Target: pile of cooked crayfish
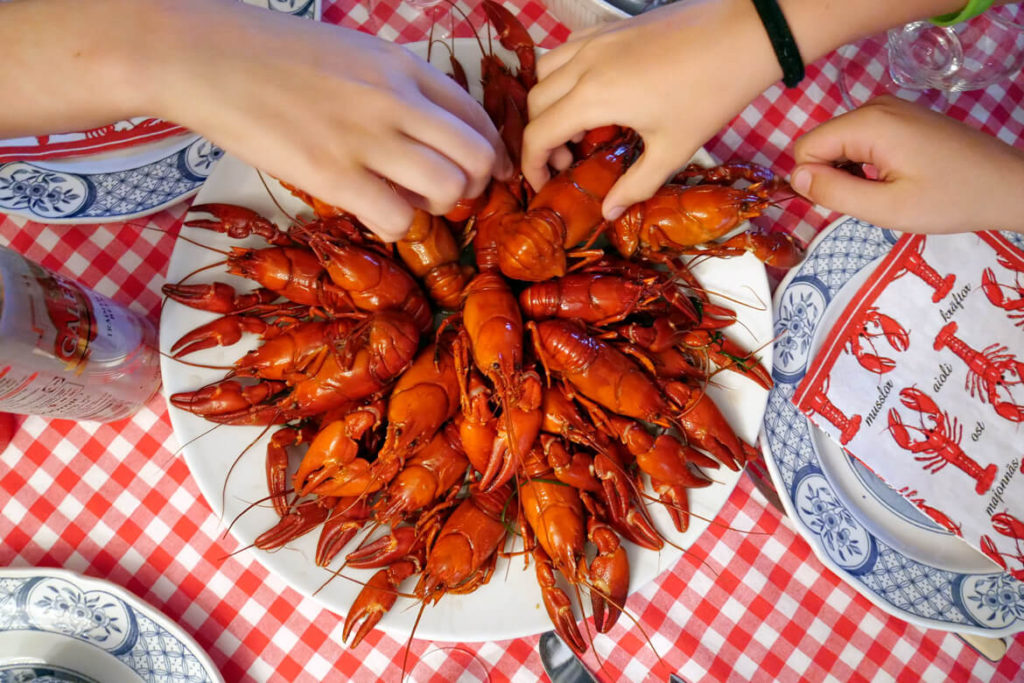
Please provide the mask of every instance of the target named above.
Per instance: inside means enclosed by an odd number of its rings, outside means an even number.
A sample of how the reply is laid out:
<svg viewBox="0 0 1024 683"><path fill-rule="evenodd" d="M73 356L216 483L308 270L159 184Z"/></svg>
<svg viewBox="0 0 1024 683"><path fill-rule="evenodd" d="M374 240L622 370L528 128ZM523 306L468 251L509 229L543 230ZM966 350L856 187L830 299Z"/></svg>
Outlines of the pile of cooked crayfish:
<svg viewBox="0 0 1024 683"><path fill-rule="evenodd" d="M558 632L578 653L586 650L565 582L590 595L596 630L604 633L616 622L628 594L629 568L623 540L657 551L665 542L647 511L648 500L661 500L679 532L689 525L688 489L711 485L710 471L723 466L737 471L756 451L736 436L705 390L713 374L728 369L768 389L772 380L754 354L721 334L736 318L735 311L712 301L687 266L691 259L753 253L774 266L789 267L800 259L800 248L783 236L745 232L720 239L763 210L787 187L768 170L745 162L711 168L687 167L648 200L635 205L611 224L601 219L601 199L642 151L642 142L630 130L606 126L574 145L575 162L535 193L524 181L493 182L482 196L462 201L444 217L418 212L408 236L394 244L383 243L348 213L286 184L285 188L311 206L313 216L281 227L248 208L226 204L194 205L188 225L240 238L256 235L267 241L264 248L231 248L226 271L254 282L255 288L241 292L226 283L165 285L168 298L221 316L183 336L170 350L176 357L257 337L260 343L234 363L224 380L170 397L175 406L220 424L266 426L273 431L266 454L268 498L281 520L255 542L268 551L318 529L317 565L377 569L351 606L342 634L355 647L394 604L406 580L417 579L410 592L426 606L448 593L468 593L487 582L513 534L533 561L546 608ZM514 159L519 155L535 48L521 25L501 5L485 0L485 8L502 44L519 57L518 71L488 53L482 59L484 103ZM358 547L341 554L365 530Z"/></svg>

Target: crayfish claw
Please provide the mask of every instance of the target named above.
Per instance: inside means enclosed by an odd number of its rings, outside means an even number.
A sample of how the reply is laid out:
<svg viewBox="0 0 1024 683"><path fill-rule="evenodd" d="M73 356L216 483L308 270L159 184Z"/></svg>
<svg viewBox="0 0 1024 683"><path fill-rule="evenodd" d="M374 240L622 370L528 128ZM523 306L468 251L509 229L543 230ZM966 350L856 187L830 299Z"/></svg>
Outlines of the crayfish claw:
<svg viewBox="0 0 1024 683"><path fill-rule="evenodd" d="M341 638L353 648L375 627L385 613L392 608L398 597L397 589L401 582L420 569L414 561L404 560L375 573L358 594L346 616ZM353 636L350 643L348 639Z"/></svg>
<svg viewBox="0 0 1024 683"><path fill-rule="evenodd" d="M556 585L556 579L551 561L547 553L538 545L534 547L533 555L536 566L537 579L542 591L542 596L545 607L557 633L562 639L577 655L581 655L587 650L587 645L580 632L573 613L571 601L565 591Z"/></svg>
<svg viewBox="0 0 1024 683"><path fill-rule="evenodd" d="M287 514L273 527L257 537L253 545L261 550L275 550L303 535L325 521L329 511L316 500L312 500L300 504Z"/></svg>
<svg viewBox="0 0 1024 683"><path fill-rule="evenodd" d="M215 219L193 219L185 222L184 226L219 232L235 239L243 239L252 235L260 236L272 244L281 245L290 245L293 241L273 223L255 211L241 206L224 203L208 203L191 206L190 211L194 213L206 213L212 215Z"/></svg>
<svg viewBox="0 0 1024 683"><path fill-rule="evenodd" d="M161 292L172 300L195 309L224 314L236 313L273 302L278 297L277 293L262 287L246 293L238 294L232 286L222 282L216 282L208 284L164 284Z"/></svg>
<svg viewBox="0 0 1024 683"><path fill-rule="evenodd" d="M629 566L626 552L614 531L603 523L591 518L588 522L588 538L597 548L597 553L589 568L589 582L591 586L591 597L595 628L601 633L607 633L616 622L628 595L629 575Z"/></svg>
<svg viewBox="0 0 1024 683"><path fill-rule="evenodd" d="M416 544L418 537L415 526L393 528L390 533L364 544L346 556L347 565L356 568L374 568L381 567L409 554Z"/></svg>
<svg viewBox="0 0 1024 683"><path fill-rule="evenodd" d="M193 391L176 393L170 396L169 401L176 407L209 419L220 417L227 419L236 418L243 419L245 413L256 413L262 405L287 388L285 382L273 381L264 381L250 385L244 385L234 380L224 380Z"/></svg>
<svg viewBox="0 0 1024 683"><path fill-rule="evenodd" d="M192 353L217 346L230 346L241 340L243 333L264 334L268 328L268 324L260 318L250 316L232 315L226 315L194 329L182 336L170 349L174 358L181 358Z"/></svg>

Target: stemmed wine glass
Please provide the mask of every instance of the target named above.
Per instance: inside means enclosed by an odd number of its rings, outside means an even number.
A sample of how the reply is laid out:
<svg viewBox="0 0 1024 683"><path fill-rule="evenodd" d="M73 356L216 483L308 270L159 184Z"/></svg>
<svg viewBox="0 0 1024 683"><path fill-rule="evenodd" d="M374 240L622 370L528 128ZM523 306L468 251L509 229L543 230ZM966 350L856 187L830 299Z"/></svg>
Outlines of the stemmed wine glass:
<svg viewBox="0 0 1024 683"><path fill-rule="evenodd" d="M927 21L913 22L853 45L839 48L839 84L845 106L852 110L875 96L887 93L928 106L939 111L945 111L960 92L983 89L1013 77L1024 64L1024 8L1015 4L992 8L978 17L947 27L939 27Z"/></svg>

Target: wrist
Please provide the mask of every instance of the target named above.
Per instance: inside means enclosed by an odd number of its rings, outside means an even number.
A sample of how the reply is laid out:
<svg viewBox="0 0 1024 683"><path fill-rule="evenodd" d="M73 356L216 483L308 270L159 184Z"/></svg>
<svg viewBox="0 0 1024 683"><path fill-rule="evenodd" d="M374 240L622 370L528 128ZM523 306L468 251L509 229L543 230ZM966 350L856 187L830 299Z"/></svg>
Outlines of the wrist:
<svg viewBox="0 0 1024 683"><path fill-rule="evenodd" d="M785 86L790 88L795 87L803 80L805 73L803 60L787 21L778 4L777 0L751 0L757 12L774 51L776 58L783 73L782 80Z"/></svg>
<svg viewBox="0 0 1024 683"><path fill-rule="evenodd" d="M966 0L903 0L896 2L889 0L860 0L856 2L822 2L818 0L778 0L779 5L790 27L805 63L809 64L824 56L840 46L851 43L912 21L921 20L936 15L959 10Z"/></svg>
<svg viewBox="0 0 1024 683"><path fill-rule="evenodd" d="M118 41L109 54L110 62L107 66L110 81L114 84L115 96L121 107L132 115L148 115L178 122L174 117L171 81L174 74L192 59L192 35L203 20L199 13L202 5L192 0L100 0L120 7L123 39ZM205 5L220 5L214 0L206 0Z"/></svg>
<svg viewBox="0 0 1024 683"><path fill-rule="evenodd" d="M783 78L783 71L764 25L752 0L729 0L720 4L724 13L717 25L727 27L732 34L731 38L723 40L723 44L729 47L730 53L722 58L739 59L745 62L744 75L749 95L743 104L747 104L752 98ZM743 46L741 54L733 53L737 46Z"/></svg>

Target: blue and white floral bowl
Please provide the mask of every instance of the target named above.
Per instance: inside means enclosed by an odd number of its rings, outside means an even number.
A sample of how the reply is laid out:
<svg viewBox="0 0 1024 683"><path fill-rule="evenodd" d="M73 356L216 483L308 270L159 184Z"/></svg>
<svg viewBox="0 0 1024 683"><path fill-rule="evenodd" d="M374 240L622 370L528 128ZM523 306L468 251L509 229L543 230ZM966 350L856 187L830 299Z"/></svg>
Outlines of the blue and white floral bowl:
<svg viewBox="0 0 1024 683"><path fill-rule="evenodd" d="M179 627L141 600L111 583L56 569L2 569L0 573L0 683L12 683L31 680L35 683L105 683L111 681L144 681L148 683L223 683L223 679L206 653Z"/></svg>
<svg viewBox="0 0 1024 683"><path fill-rule="evenodd" d="M1024 584L1001 572L995 564L934 523L816 429L790 401L816 353L816 345L837 320L849 298L872 270L873 264L889 251L900 235L847 216L823 230L809 248L805 260L785 277L774 296L774 387L770 393L760 438L770 473L784 505L798 529L821 560L860 593L891 614L920 626L985 636L1003 636L1024 631ZM1024 235L1006 235L1019 247L1024 247Z"/></svg>

